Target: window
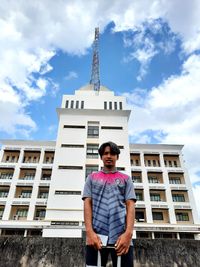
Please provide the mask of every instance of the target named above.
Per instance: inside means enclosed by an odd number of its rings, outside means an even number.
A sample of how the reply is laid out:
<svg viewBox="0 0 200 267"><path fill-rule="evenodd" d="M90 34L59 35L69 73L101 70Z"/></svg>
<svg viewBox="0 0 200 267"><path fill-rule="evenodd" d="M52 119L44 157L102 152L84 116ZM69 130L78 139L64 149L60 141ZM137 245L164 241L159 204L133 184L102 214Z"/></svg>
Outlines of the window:
<svg viewBox="0 0 200 267"><path fill-rule="evenodd" d="M2 197L3 198L7 197L9 192L9 190L7 190L3 189L5 190L0 190L0 199Z"/></svg>
<svg viewBox="0 0 200 267"><path fill-rule="evenodd" d="M66 108L70 107L69 106L69 100L66 100L65 107Z"/></svg>
<svg viewBox="0 0 200 267"><path fill-rule="evenodd" d="M73 144L61 144L61 147L76 148L83 148L84 146L85 145Z"/></svg>
<svg viewBox="0 0 200 267"><path fill-rule="evenodd" d="M154 212L152 213L153 217L153 220L163 220L163 213L161 212Z"/></svg>
<svg viewBox="0 0 200 267"><path fill-rule="evenodd" d="M139 192L136 192L136 200L141 201L143 200L143 194Z"/></svg>
<svg viewBox="0 0 200 267"><path fill-rule="evenodd" d="M37 209L36 212L36 218L44 218L46 213L46 210L44 209Z"/></svg>
<svg viewBox="0 0 200 267"><path fill-rule="evenodd" d="M178 212L180 213L176 213L176 220L179 221L189 221L189 218L188 213L184 213Z"/></svg>
<svg viewBox="0 0 200 267"><path fill-rule="evenodd" d="M2 219L4 211L4 209L0 208L0 219Z"/></svg>
<svg viewBox="0 0 200 267"><path fill-rule="evenodd" d="M4 172L6 173L3 172L1 173L0 174L0 179L12 179L13 175L13 173L11 172L6 172L8 173Z"/></svg>
<svg viewBox="0 0 200 267"><path fill-rule="evenodd" d="M142 181L140 176L134 176L133 174L132 178L133 182L137 183L141 183Z"/></svg>
<svg viewBox="0 0 200 267"><path fill-rule="evenodd" d="M21 193L21 198L31 198L32 190L22 190Z"/></svg>
<svg viewBox="0 0 200 267"><path fill-rule="evenodd" d="M71 100L71 104L70 108L73 108L74 106L74 102L75 101Z"/></svg>
<svg viewBox="0 0 200 267"><path fill-rule="evenodd" d="M99 136L99 126L88 126L88 130L87 135L88 138L98 138Z"/></svg>
<svg viewBox="0 0 200 267"><path fill-rule="evenodd" d="M22 176L22 179L27 180L33 180L35 176L35 174L31 173L26 173L25 173L23 178Z"/></svg>
<svg viewBox="0 0 200 267"><path fill-rule="evenodd" d="M122 130L123 128L124 127L114 126L102 126L101 129L114 130Z"/></svg>
<svg viewBox="0 0 200 267"><path fill-rule="evenodd" d="M161 199L160 194L150 194L150 197L151 201L161 201Z"/></svg>
<svg viewBox="0 0 200 267"><path fill-rule="evenodd" d="M185 198L183 194L173 194L172 196L173 202L185 202Z"/></svg>
<svg viewBox="0 0 200 267"><path fill-rule="evenodd" d="M79 101L76 101L76 109L80 108L79 107Z"/></svg>
<svg viewBox="0 0 200 267"><path fill-rule="evenodd" d="M122 102L119 102L119 107L121 111L122 109Z"/></svg>
<svg viewBox="0 0 200 267"><path fill-rule="evenodd" d="M104 109L107 109L107 102L105 100L104 105Z"/></svg>
<svg viewBox="0 0 200 267"><path fill-rule="evenodd" d="M17 216L22 217L27 217L28 211L27 209L18 209L16 213Z"/></svg>
<svg viewBox="0 0 200 267"><path fill-rule="evenodd" d="M55 193L57 195L81 195L81 191L62 191L56 190Z"/></svg>
<svg viewBox="0 0 200 267"><path fill-rule="evenodd" d="M72 128L79 129L83 129L86 127L82 125L64 125L64 128Z"/></svg>
<svg viewBox="0 0 200 267"><path fill-rule="evenodd" d="M151 183L159 183L158 178L155 176L148 176L148 182Z"/></svg>
<svg viewBox="0 0 200 267"><path fill-rule="evenodd" d="M86 174L85 172L86 177L93 172L97 172L99 167L97 166L99 165L86 165Z"/></svg>
<svg viewBox="0 0 200 267"><path fill-rule="evenodd" d="M117 110L117 102L114 102L114 109Z"/></svg>
<svg viewBox="0 0 200 267"><path fill-rule="evenodd" d="M79 170L84 168L81 166L65 166L61 165L57 167L59 168L57 169L66 169Z"/></svg>
<svg viewBox="0 0 200 267"><path fill-rule="evenodd" d="M112 102L109 102L109 109L112 109Z"/></svg>
<svg viewBox="0 0 200 267"><path fill-rule="evenodd" d="M86 152L87 158L98 158L98 144L87 144L87 150Z"/></svg>
<svg viewBox="0 0 200 267"><path fill-rule="evenodd" d="M75 226L79 226L79 222L77 221L53 221L52 220L51 225L60 225Z"/></svg>
<svg viewBox="0 0 200 267"><path fill-rule="evenodd" d="M120 171L125 171L125 167L117 167L117 170Z"/></svg>
<svg viewBox="0 0 200 267"><path fill-rule="evenodd" d="M139 166L139 160L137 159L135 160L136 166Z"/></svg>
<svg viewBox="0 0 200 267"><path fill-rule="evenodd" d="M42 192L39 192L38 198L46 198L44 199L48 198L48 196L49 192L45 191L40 191Z"/></svg>
<svg viewBox="0 0 200 267"><path fill-rule="evenodd" d="M84 107L84 101L81 101L81 109L85 108Z"/></svg>
<svg viewBox="0 0 200 267"><path fill-rule="evenodd" d="M41 179L42 180L51 180L51 174L45 173L43 173Z"/></svg>
<svg viewBox="0 0 200 267"><path fill-rule="evenodd" d="M135 217L138 222L144 222L145 220L145 215L143 211L137 211L136 209Z"/></svg>
<svg viewBox="0 0 200 267"><path fill-rule="evenodd" d="M174 178L170 178L169 181L170 184L181 184L181 179L178 177L172 177Z"/></svg>

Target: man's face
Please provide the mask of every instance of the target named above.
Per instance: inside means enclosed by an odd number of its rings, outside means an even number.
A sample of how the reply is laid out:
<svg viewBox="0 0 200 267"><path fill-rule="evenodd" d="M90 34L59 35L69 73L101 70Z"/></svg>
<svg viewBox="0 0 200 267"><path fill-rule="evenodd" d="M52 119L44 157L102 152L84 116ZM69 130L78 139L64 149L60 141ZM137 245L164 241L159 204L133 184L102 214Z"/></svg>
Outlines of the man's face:
<svg viewBox="0 0 200 267"><path fill-rule="evenodd" d="M118 159L118 155L114 154L111 154L110 147L108 146L106 146L104 152L102 156L102 160L105 168L106 167L107 169L111 169L115 168L116 164L116 162Z"/></svg>

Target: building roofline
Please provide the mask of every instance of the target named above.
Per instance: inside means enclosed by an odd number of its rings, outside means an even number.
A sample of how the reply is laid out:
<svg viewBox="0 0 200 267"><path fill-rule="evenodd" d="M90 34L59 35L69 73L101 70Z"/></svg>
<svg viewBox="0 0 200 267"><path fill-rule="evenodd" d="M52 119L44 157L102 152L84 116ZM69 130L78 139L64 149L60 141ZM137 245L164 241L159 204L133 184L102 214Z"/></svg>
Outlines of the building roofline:
<svg viewBox="0 0 200 267"><path fill-rule="evenodd" d="M143 149L156 149L154 150L163 149L178 150L182 150L184 146L183 144L135 144L131 143L129 144L130 150Z"/></svg>
<svg viewBox="0 0 200 267"><path fill-rule="evenodd" d="M4 139L0 139L0 143L4 145L22 145L39 146L37 145L44 146L53 146L55 147L56 145L56 141L50 140L26 140Z"/></svg>

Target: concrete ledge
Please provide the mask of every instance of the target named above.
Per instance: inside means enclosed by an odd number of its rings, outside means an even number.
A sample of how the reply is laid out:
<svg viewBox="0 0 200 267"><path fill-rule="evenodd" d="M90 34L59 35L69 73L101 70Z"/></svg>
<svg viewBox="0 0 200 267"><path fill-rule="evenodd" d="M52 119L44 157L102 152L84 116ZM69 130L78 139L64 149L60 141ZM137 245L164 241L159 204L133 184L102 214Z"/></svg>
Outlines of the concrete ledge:
<svg viewBox="0 0 200 267"><path fill-rule="evenodd" d="M27 267L84 267L85 246L85 242L83 239L61 238L49 238L35 237L27 238L16 236L11 237L0 237L0 267L12 267L16 266ZM161 239L149 240L151 239L139 239L135 241L134 254L134 267L196 267L200 266L200 241L194 240L183 240Z"/></svg>

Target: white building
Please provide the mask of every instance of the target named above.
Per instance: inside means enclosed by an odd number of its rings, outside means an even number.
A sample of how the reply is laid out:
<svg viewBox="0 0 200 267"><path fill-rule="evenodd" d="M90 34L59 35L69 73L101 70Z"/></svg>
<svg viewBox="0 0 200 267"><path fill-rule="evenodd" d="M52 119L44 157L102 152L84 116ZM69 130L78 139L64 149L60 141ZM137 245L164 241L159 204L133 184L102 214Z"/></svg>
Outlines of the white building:
<svg viewBox="0 0 200 267"><path fill-rule="evenodd" d="M119 96L115 96L113 92L102 86L99 91L94 91L92 85L88 85L76 91L74 95L64 95L61 108L57 109L59 120L58 132L56 141L34 141L2 140L2 148L0 154L0 227L1 235L21 234L25 235L37 235L41 234L45 237L81 237L84 230L83 215L83 204L81 198L85 178L89 172L98 170L103 166L98 154L98 146L104 142L111 140L119 145L121 152L117 165L120 170L132 176L134 181L137 198L136 211L136 225L137 237L156 238L197 238L200 231L191 185L182 157L182 145L150 145L128 144L128 122L130 111L126 107L126 98Z"/></svg>

